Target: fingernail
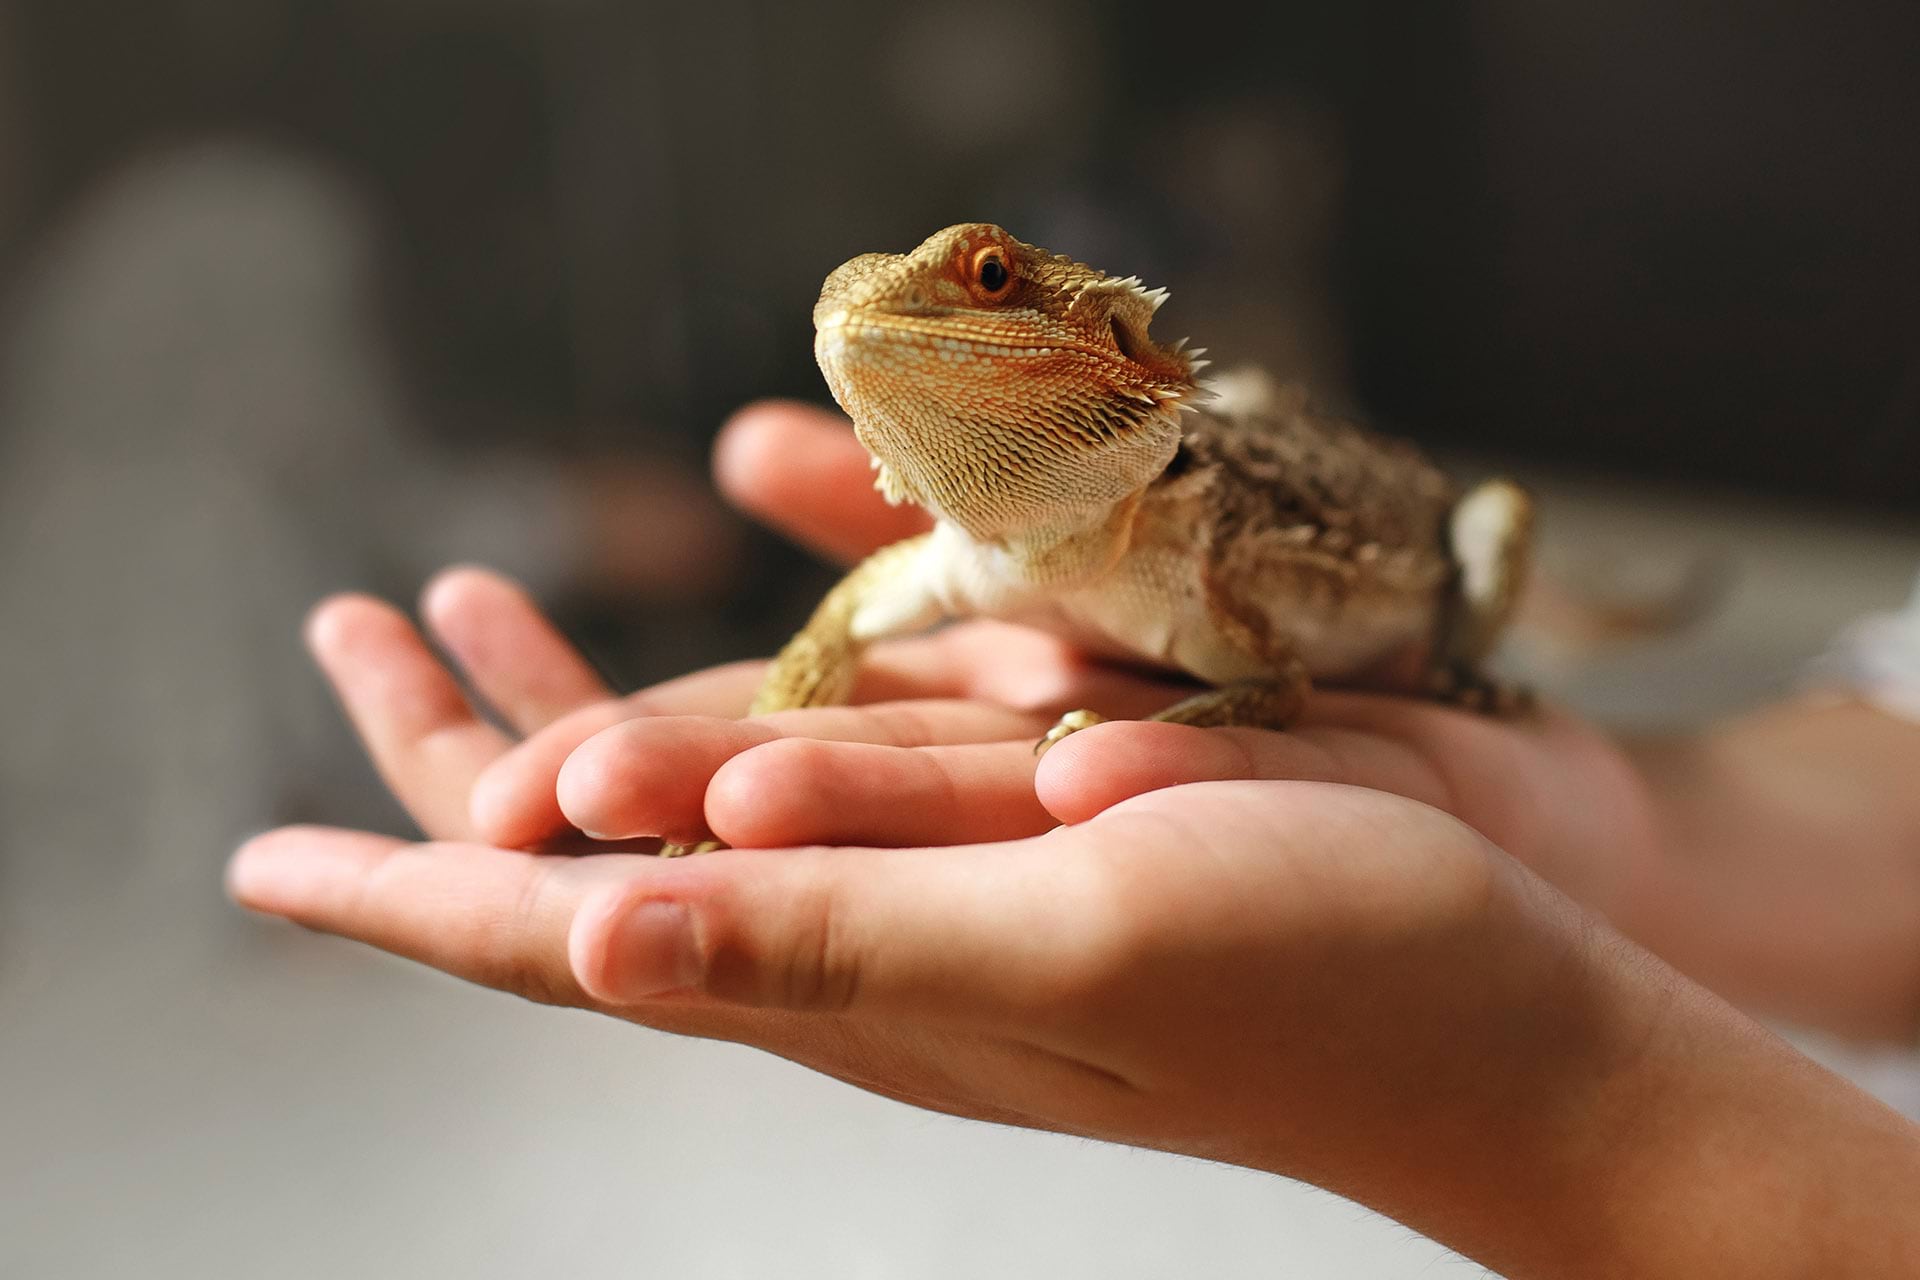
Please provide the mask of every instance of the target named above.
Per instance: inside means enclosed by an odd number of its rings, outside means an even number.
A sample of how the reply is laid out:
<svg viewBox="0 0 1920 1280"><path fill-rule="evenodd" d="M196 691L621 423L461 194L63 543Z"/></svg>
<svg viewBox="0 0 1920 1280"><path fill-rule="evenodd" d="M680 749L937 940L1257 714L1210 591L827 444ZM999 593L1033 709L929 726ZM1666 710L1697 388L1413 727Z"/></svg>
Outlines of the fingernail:
<svg viewBox="0 0 1920 1280"><path fill-rule="evenodd" d="M608 994L618 999L636 1001L697 985L703 968L688 909L680 903L647 900L629 909L623 918L613 925L608 945Z"/></svg>

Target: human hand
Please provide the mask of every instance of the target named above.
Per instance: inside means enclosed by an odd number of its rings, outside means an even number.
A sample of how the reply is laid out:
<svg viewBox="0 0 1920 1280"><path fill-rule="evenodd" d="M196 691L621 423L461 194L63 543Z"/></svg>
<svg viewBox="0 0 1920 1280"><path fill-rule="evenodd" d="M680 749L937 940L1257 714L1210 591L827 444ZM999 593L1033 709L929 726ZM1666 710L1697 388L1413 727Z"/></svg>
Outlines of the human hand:
<svg viewBox="0 0 1920 1280"><path fill-rule="evenodd" d="M1040 781L1046 821L1092 814L1082 825L1035 839L956 850L727 852L677 865L617 853L573 859L297 828L261 838L236 859L231 882L240 900L533 998L592 1007L672 1030L748 1041L893 1097L961 1114L1142 1142L1303 1175L1369 1202L1497 1265L1634 1219L1630 1204L1716 1181L1725 1169L1666 1170L1669 1157L1762 1158L1700 1127L1726 1118L1725 1100L1685 1070L1706 1060L1723 1085L1736 1066L1742 1133L1807 1152L1840 1133L1887 1169L1911 1173L1884 1118L1691 988L1595 931L1478 838L1426 808L1391 797L1305 783L1184 787L1117 804L1099 753L1135 754L1129 735L1172 728L1115 724L1087 731L1047 757ZM315 617L315 645L394 789L435 835L466 831L473 781L510 748L466 703L455 680L393 610L349 599ZM515 589L487 575L460 572L435 584L425 612L445 645L512 726L537 730L570 714L627 715ZM1492 1072L1504 1113L1439 1068L1403 1125L1405 1075L1381 1063L1429 1064L1437 1027L1458 1059L1480 1029L1511 1050L1511 1070ZM668 683L644 696L652 708L724 717L746 703L758 671L738 665ZM683 912L699 940L697 964L668 968L687 989L645 999L633 982L671 954L649 953L645 924ZM1593 1221L1594 1187L1575 1176L1597 1144L1639 1166L1606 1186L1607 1222ZM1757 1098L1803 1110L1810 1133L1752 1124ZM1275 1089L1303 1112L1268 1112L1285 1142L1244 1124ZM1251 1038L1306 1060L1259 1067L1237 1044ZM1619 1101L1631 1102L1633 1144L1605 1131ZM1104 679L1064 653L1046 679ZM1499 1142L1450 1146L1461 1115ZM1127 1069L1171 1092L1129 1094ZM1584 1106L1565 1106L1598 1078L1614 1081ZM1146 1042L1172 1036L1163 1077ZM1329 1100L1342 1077L1359 1092L1342 1107ZM1271 907L1285 907L1277 933L1259 926ZM1202 1083L1217 1071L1230 1086L1220 1098ZM1567 986L1540 977L1547 955ZM1418 1009L1394 1002L1403 981ZM1235 1044L1209 1047L1227 1026Z"/></svg>
<svg viewBox="0 0 1920 1280"><path fill-rule="evenodd" d="M1179 696L1180 689L1086 662L1056 640L1022 629L980 622L874 651L855 699L877 704L736 722L760 679L758 664L735 664L616 700L516 587L464 570L435 583L423 612L442 645L526 741L516 746L471 711L453 678L395 611L358 597L328 603L310 628L317 652L390 783L430 834L533 848L580 841L558 799L596 831L698 838L713 830L738 845L818 843L912 844L1010 838L1085 817L1150 788L1208 779L1289 777L1356 783L1408 794L1461 817L1660 954L1752 1006L1858 1034L1902 1036L1913 1026L1916 895L1910 891L1911 840L1886 824L1841 841L1848 859L1835 862L1834 815L1896 812L1862 780L1911 767L1913 729L1880 721L1862 767L1858 709L1787 716L1836 742L1746 730L1635 745L1633 758L1587 724L1550 710L1523 721L1495 721L1405 699L1322 691L1304 724L1286 735L1116 721L1073 736L1036 766L1028 744L1061 710L1081 704L1141 716ZM734 500L824 552L846 558L917 529L918 512L885 506L871 491L865 458L838 417L776 403L744 411L723 435L716 471ZM1808 760L1829 751L1844 784L1809 789Z"/></svg>
<svg viewBox="0 0 1920 1280"><path fill-rule="evenodd" d="M763 662L724 665L617 697L518 585L485 570L457 567L438 576L421 596L424 636L405 615L382 601L351 593L324 601L309 618L307 641L385 782L430 838L456 839L484 835L517 844L581 845L554 806L551 776L573 745L605 726L640 716L728 718L742 715L759 684ZM1060 644L1033 633L987 625L968 634L932 638L891 649L872 665L858 693L867 702L916 699L912 709L872 708L842 729L882 741L966 741L985 733L1038 735L1062 706L1084 698L1159 705L1152 686L1088 664ZM744 464L756 497L774 503L809 539L833 548L837 537L881 541L909 532L919 513L887 507L873 495L866 466L833 447L846 432L824 413L785 406L763 406L759 416L773 431L753 431L753 415L743 415L742 456L777 437L793 457ZM1018 679L953 656L984 645L1012 655L1022 669ZM546 786L515 790L514 782L545 769ZM499 814L541 829L515 838ZM480 785L510 761L506 788ZM968 699L997 701L1003 711L964 704ZM831 519L835 497L850 498Z"/></svg>
<svg viewBox="0 0 1920 1280"><path fill-rule="evenodd" d="M504 759L481 779L475 798L489 839L522 845L570 831L569 816L603 832L701 838L711 831L736 844L949 842L1001 838L1042 830L1059 814L1077 822L1132 794L1198 780L1293 778L1360 784L1416 798L1457 816L1660 954L1750 1007L1859 1036L1911 1039L1920 1012L1920 881L1914 874L1920 815L1909 780L1920 757L1920 731L1862 706L1787 703L1706 731L1623 743L1557 708L1503 721L1404 698L1320 690L1293 731L1207 730L1120 720L1071 737L1038 763L1028 749L1034 723L1084 704L1121 716L1147 715L1182 694L1172 686L1090 666L1051 638L994 624L972 624L872 655L873 677L902 676L859 696L973 698L1028 713L999 725L974 718L962 738L951 705L901 704L878 718L804 711L757 722L658 718L607 729L605 718L564 723ZM749 408L722 433L715 471L734 502L828 554L847 560L920 528L919 512L886 506L872 493L867 459L839 417L789 404ZM997 726L1015 740L986 741Z"/></svg>
<svg viewBox="0 0 1920 1280"><path fill-rule="evenodd" d="M1920 931L1910 838L1856 827L1886 804L1824 805L1785 823L1777 797L1854 796L1877 766L1895 770L1912 728L1861 720L1861 708L1809 708L1734 725L1692 743L1651 744L1668 833L1693 833L1691 857L1650 849L1630 808L1609 812L1606 787L1579 794L1578 729L1561 755L1533 756L1507 727L1381 699L1352 698L1400 721L1394 732L1366 733L1314 723L1289 736L1114 721L1074 735L1034 766L1028 743L1063 703L1135 697L1143 712L1166 699L1150 682L1089 669L1061 646L1031 632L989 626L905 645L887 678L904 701L735 723L759 681L759 664L734 664L616 699L517 588L492 575L464 569L444 576L427 591L424 614L443 649L463 659L469 680L498 706L503 722L533 736L521 747L470 707L456 679L397 611L362 597L333 601L314 616L310 639L387 781L430 837L487 838L469 816L478 783L497 773L557 776L572 745L611 723L623 726L586 753L603 751L612 802L666 816L657 829L684 838L717 826L738 844L945 842L1012 838L1094 815L1129 795L1188 780L1250 776L1359 777L1412 792L1495 829L1571 892L1601 906L1621 930L1742 1005L1865 1037L1910 1035L1916 1014L1914 938ZM549 784L538 808L554 817L546 849L615 848L568 833ZM910 699L918 691L1038 698L1026 713L967 698ZM1807 769L1830 756L1846 783L1810 793ZM1891 738L1867 761L1841 749L1872 729ZM1544 774L1575 790L1556 816L1556 790L1528 780ZM1807 744L1808 733L1845 729L1841 741ZM1736 843L1708 834L1737 822L1746 835ZM997 733L1017 735L1014 742L963 741ZM1482 739L1451 750L1449 733ZM1506 783L1515 794L1471 798ZM1569 846L1551 844L1555 829L1572 833ZM1423 746L1400 745L1424 730Z"/></svg>
<svg viewBox="0 0 1920 1280"><path fill-rule="evenodd" d="M1005 843L907 850L728 851L673 862L621 853L579 859L297 827L258 838L236 856L229 882L242 904L369 943L487 985L676 1032L745 1041L889 1097L954 1114L1171 1150L1303 1178L1378 1208L1510 1275L1765 1273L1804 1250L1856 1249L1897 1270L1881 1210L1920 1185L1913 1131L1594 923L1463 826L1425 806L1373 791L1308 783L1214 783L1157 791L1045 835Z"/></svg>
<svg viewBox="0 0 1920 1280"><path fill-rule="evenodd" d="M1181 697L1181 687L1088 663L1053 638L999 624L975 623L871 651L855 701L887 703L870 711L800 710L740 723L727 711L686 715L643 695L635 708L608 703L546 726L477 777L472 800L473 828L491 843L533 848L584 828L612 836L718 837L739 847L810 843L945 843L1002 838L1044 830L1055 818L1036 801L1033 741L1060 711L1086 704L1116 716L1143 716ZM1291 732L1211 731L1120 721L1075 736L1049 754L1037 780L1052 807L1078 821L1130 795L1191 780L1305 778L1372 786L1415 797L1458 815L1587 900L1609 909L1634 891L1653 844L1642 780L1607 738L1564 712L1502 722L1408 699L1324 691L1314 697L1306 721ZM923 527L921 512L887 506L872 492L869 461L839 417L801 406L765 403L730 422L716 450L716 477L736 503L826 554L848 560Z"/></svg>

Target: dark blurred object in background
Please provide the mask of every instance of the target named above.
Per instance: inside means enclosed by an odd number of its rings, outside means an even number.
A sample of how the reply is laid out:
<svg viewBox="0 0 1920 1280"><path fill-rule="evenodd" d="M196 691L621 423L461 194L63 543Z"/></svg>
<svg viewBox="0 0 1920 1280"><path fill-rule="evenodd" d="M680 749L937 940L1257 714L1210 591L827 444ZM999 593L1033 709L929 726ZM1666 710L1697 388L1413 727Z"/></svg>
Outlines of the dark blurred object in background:
<svg viewBox="0 0 1920 1280"><path fill-rule="evenodd" d="M1810 6L1766 0L1737 6L1629 0L1601 6L1544 6L1515 2L1407 7L1411 28L1376 46L1387 91L1358 111L1350 205L1356 262L1349 296L1362 390L1383 410L1483 447L1715 488L1750 487L1920 510L1920 34L1920 6L1893 0Z"/></svg>
<svg viewBox="0 0 1920 1280"><path fill-rule="evenodd" d="M709 5L325 3L279 0L12 0L0 30L0 64L12 67L5 262L16 267L90 185L143 149L183 137L241 132L316 157L362 186L394 247L383 277L410 381L444 437L697 454L719 414L751 394L821 394L807 354L806 305L826 269L857 250L907 246L947 221L997 217L1024 236L1175 288L1168 318L1225 357L1289 365L1384 418L1431 441L1677 480L1920 508L1920 147L1920 8L1904 0L1726 6L1644 0L1578 10L1499 2L1267 6L1259 17L1196 14L1175 24L1151 4Z"/></svg>
<svg viewBox="0 0 1920 1280"><path fill-rule="evenodd" d="M0 531L0 604L15 611L14 653L78 654L95 641L131 647L88 659L139 688L188 686L142 672L192 665L270 721L311 726L317 681L285 670L301 608L325 591L353 585L405 597L442 558L487 558L522 572L623 685L767 647L794 622L821 587L771 537L748 543L706 490L703 453L723 414L758 394L824 395L810 357L809 305L826 270L859 250L906 247L956 219L993 218L1029 239L1173 289L1164 329L1310 383L1320 398L1447 449L1704 489L1759 490L1920 514L1920 75L1920 8L1904 0L1826 6L1631 2L1578 12L1519 3L1292 5L1174 25L1149 3L703 4L247 0L16 0L0 12ZM156 515L137 534L139 552L252 613L221 628L228 658L180 627L166 658L167 594L141 634L83 624L134 562L95 532L124 522L131 498L89 512L51 494L100 491L107 468ZM304 767L261 817L342 814ZM77 700L101 678L80 668L33 686L49 705ZM250 566L206 546L284 550ZM353 760L338 730L317 755Z"/></svg>

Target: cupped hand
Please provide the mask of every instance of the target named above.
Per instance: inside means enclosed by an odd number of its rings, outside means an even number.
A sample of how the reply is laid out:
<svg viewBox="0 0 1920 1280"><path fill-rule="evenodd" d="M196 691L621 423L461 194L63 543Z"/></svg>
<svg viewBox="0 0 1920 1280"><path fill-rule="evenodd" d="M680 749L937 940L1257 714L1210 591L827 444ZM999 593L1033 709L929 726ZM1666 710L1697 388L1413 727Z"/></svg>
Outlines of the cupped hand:
<svg viewBox="0 0 1920 1280"><path fill-rule="evenodd" d="M851 707L739 720L761 676L759 663L730 664L617 699L515 586L481 571L456 570L432 584L421 612L454 666L443 665L400 613L360 596L328 602L309 628L315 650L390 783L429 834L524 848L617 848L579 835L719 837L742 847L816 843L926 844L1018 838L1158 787L1221 779L1314 779L1387 789L1452 813L1691 973L1757 1007L1863 1036L1910 1035L1914 1019L1912 841L1900 825L1898 773L1913 758L1912 729L1854 707L1783 710L1709 735L1636 745L1634 758L1589 725L1550 708L1520 720L1494 720L1405 699L1322 690L1294 732L1206 730L1119 720L1076 735L1037 762L1029 746L1060 711L1086 705L1120 716L1142 716L1182 695L1178 687L1086 661L1055 639L1021 628L978 622L873 650ZM845 559L919 528L919 512L886 506L871 490L867 461L841 418L797 405L765 404L742 412L722 435L715 471L736 503L826 554ZM1851 812L1846 863L1815 857ZM508 731L494 729L463 696L458 668ZM1817 785L1810 766L1830 757L1842 784Z"/></svg>
<svg viewBox="0 0 1920 1280"><path fill-rule="evenodd" d="M671 726L669 746L694 761L716 756L710 741L717 732L738 741L737 723L759 685L764 662L729 663L619 697L516 584L483 568L458 567L436 577L421 595L422 630L392 605L360 594L339 595L320 604L308 620L307 641L385 782L430 838L479 838L516 847L586 847L555 803L554 779L572 749L601 730L638 721ZM867 667L855 696L861 707L790 716L779 735L934 748L1021 737L1030 743L1060 711L1088 701L1146 711L1177 695L1177 690L1088 663L1052 637L999 624L983 623L884 648ZM724 484L752 510L776 512L769 521L833 555L912 533L918 512L888 507L872 492L870 471L842 421L801 406L767 405L743 413L729 428L716 465ZM1031 827L1040 813L1028 783L1024 803ZM683 829L700 824L698 791Z"/></svg>
<svg viewBox="0 0 1920 1280"><path fill-rule="evenodd" d="M1080 824L1016 841L918 849L729 850L671 862L627 853L575 858L301 827L266 834L236 855L229 882L241 903L539 1001L578 1006L660 1029L753 1044L890 1098L953 1114L1164 1149L1299 1177L1372 1206L1509 1275L1806 1274L1817 1256L1831 1273L1895 1274L1905 1245L1883 1217L1890 1186L1920 1187L1920 1141L1908 1126L1617 937L1457 821L1400 796L1318 783L1244 782L1175 786L1125 801Z"/></svg>
<svg viewBox="0 0 1920 1280"><path fill-rule="evenodd" d="M742 664L618 700L570 675L567 696L538 698L530 714L510 718L528 737L464 779L469 804L458 828L496 844L534 849L588 830L606 838L720 839L737 846L831 843L922 844L1010 838L1085 818L1131 795L1195 780L1308 779L1371 786L1415 798L1459 817L1579 896L1608 909L1635 892L1655 849L1643 779L1609 738L1551 708L1519 720L1495 720L1409 699L1328 691L1315 695L1306 721L1290 732L1212 731L1121 721L1074 736L1038 762L1031 744L1061 711L1086 705L1116 717L1144 716L1180 697L1180 686L1087 662L1058 640L1006 624L972 623L871 650L852 707L799 711L740 721L759 668ZM815 549L844 560L922 527L920 512L887 506L872 492L868 460L841 418L796 404L768 403L741 412L722 433L715 461L717 479L736 503ZM544 659L558 672L586 670L523 599L480 587L470 575L429 594L426 616L477 687L508 709L529 701L511 687ZM460 643L461 633L491 631L544 638L483 646ZM353 678L340 663L327 664L336 681Z"/></svg>
<svg viewBox="0 0 1920 1280"><path fill-rule="evenodd" d="M1374 792L1309 783L1220 783L1163 790L1120 804L1079 825L1012 842L942 848L727 851L671 862L630 854L577 859L297 827L258 838L237 855L229 879L240 902L541 1001L579 1006L667 1030L750 1042L888 1096L956 1114L1152 1146L1300 1176L1371 1203L1468 1248L1481 1243L1429 1215L1438 1182L1471 1181L1519 1213L1530 1192L1511 1139L1513 1110L1527 1108L1550 1132L1603 1115L1613 1072L1645 1038L1652 1001L1594 1006L1618 959L1567 906L1462 825L1422 805Z"/></svg>
<svg viewBox="0 0 1920 1280"><path fill-rule="evenodd" d="M1321 694L1308 724L1286 736L1115 722L1082 732L1033 765L1031 735L1062 705L1129 707L1169 691L1087 663L1042 636L982 624L877 652L857 707L736 722L760 677L756 664L722 666L618 700L510 582L462 569L431 586L422 613L446 652L508 731L493 728L402 614L362 597L332 601L313 618L310 640L387 781L437 844L304 827L264 835L235 856L229 883L240 902L540 1001L582 1006L667 1030L750 1042L887 1096L958 1114L1166 1148L1300 1176L1370 1204L1511 1273L1608 1274L1723 1264L1730 1241L1773 1261L1792 1243L1773 1191L1734 1221L1670 1213L1675 1197L1744 1185L1731 1174L1793 1151L1796 1188L1840 1240L1872 1242L1845 1187L1914 1176L1912 1133L1583 915L1487 842L1494 832L1528 860L1604 902L1648 853L1647 806L1630 766L1598 735L1564 716L1503 723L1384 698ZM651 825L727 829L778 844L840 840L849 821L881 824L875 841L923 847L734 850L673 862L616 851L585 858L494 848L467 838L501 819L482 799L500 778L569 768L588 827L620 826L583 806L659 756L678 761ZM824 415L775 406L734 424L720 467L734 495L840 553L903 531L898 513L852 503L865 465ZM771 473L793 450L825 470L803 486ZM531 830L563 838L569 827L550 789Z"/></svg>
<svg viewBox="0 0 1920 1280"><path fill-rule="evenodd" d="M604 850L604 839L584 841L557 804L555 780L581 741L594 742L570 774L577 786L598 753L614 770L606 812L581 811L582 825L602 835L694 837L716 826L743 844L786 843L780 833L797 830L799 841L937 842L949 822L957 840L1029 834L1053 825L1032 792L1031 744L1060 711L1090 699L1143 714L1176 696L1171 687L1088 664L1057 640L1003 624L979 623L887 647L870 662L855 693L860 704L740 720L760 682L763 662L732 662L617 697L516 583L483 569L462 566L439 575L422 594L423 633L400 610L367 596L345 595L323 602L308 621L307 641L387 785L430 838L478 838L517 848ZM831 745L853 755L864 770L851 793L861 806L840 813L830 786L809 786L817 750ZM902 795L925 796L934 778L949 789L940 803L927 803L910 815L863 803L894 788ZM751 770L769 766L793 783L756 796ZM708 783L738 756L735 791ZM837 750L825 763L839 768L847 757Z"/></svg>

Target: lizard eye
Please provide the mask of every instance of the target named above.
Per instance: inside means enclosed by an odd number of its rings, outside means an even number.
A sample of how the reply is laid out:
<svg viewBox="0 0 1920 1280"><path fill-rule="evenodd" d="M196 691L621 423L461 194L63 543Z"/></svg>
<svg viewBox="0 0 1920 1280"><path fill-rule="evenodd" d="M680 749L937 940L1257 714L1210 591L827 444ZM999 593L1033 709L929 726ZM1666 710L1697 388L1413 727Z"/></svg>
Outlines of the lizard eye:
<svg viewBox="0 0 1920 1280"><path fill-rule="evenodd" d="M973 265L973 274L981 292L991 300L996 300L1005 295L1010 288L1013 278L1000 249L995 246L989 246L976 253Z"/></svg>

